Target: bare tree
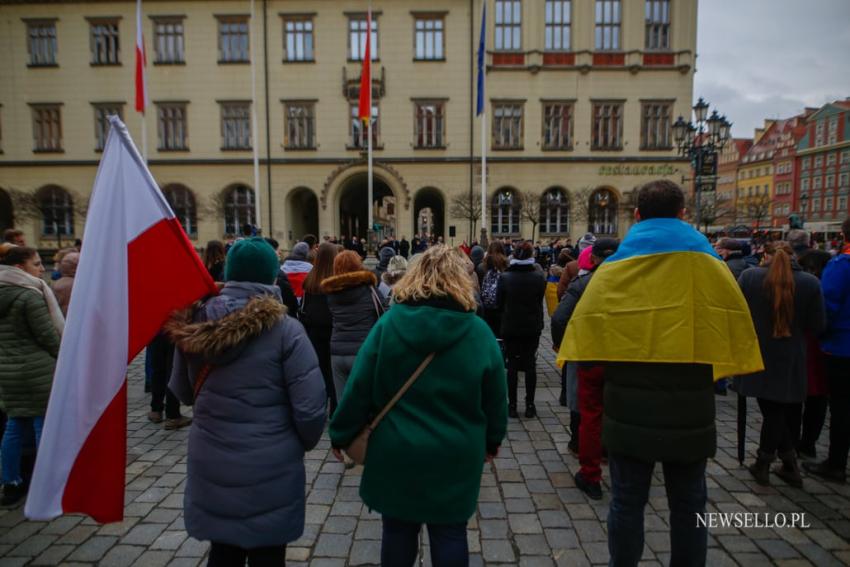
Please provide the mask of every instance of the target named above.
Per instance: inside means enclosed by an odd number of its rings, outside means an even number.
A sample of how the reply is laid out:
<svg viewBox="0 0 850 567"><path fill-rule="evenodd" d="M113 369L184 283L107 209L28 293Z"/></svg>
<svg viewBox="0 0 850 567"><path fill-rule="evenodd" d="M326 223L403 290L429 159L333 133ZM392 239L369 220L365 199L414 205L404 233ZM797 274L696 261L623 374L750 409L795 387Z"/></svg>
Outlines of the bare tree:
<svg viewBox="0 0 850 567"><path fill-rule="evenodd" d="M770 213L771 200L769 195L761 194L746 198L746 209L749 219L754 222L757 228L761 228L762 222L769 217Z"/></svg>
<svg viewBox="0 0 850 567"><path fill-rule="evenodd" d="M531 191L524 191L520 196L521 208L520 215L522 219L532 224L532 234L531 241L535 242L536 228L540 222L541 214L541 196Z"/></svg>
<svg viewBox="0 0 850 567"><path fill-rule="evenodd" d="M709 227L719 222L723 224L734 222L735 213L735 209L734 205L730 199L719 195L715 192L703 192L700 197L699 210L700 208L700 227L698 227L708 233ZM696 217L696 198L695 194L690 194L687 199L686 205L688 214L688 219L695 221Z"/></svg>
<svg viewBox="0 0 850 567"><path fill-rule="evenodd" d="M580 232L584 233L589 223L590 203L590 199L595 189L591 187L584 187L572 193L570 199L570 209L572 217L573 225L581 228ZM584 225L582 229L582 222Z"/></svg>
<svg viewBox="0 0 850 567"><path fill-rule="evenodd" d="M12 204L15 222L29 221L35 224L41 223L45 217L46 209L38 191L34 192L29 192L13 188L7 190ZM84 197L78 193L63 188L70 197L73 208L74 220L80 222L84 226L89 206L90 197ZM62 235L56 230L56 236L57 247L62 248Z"/></svg>
<svg viewBox="0 0 850 567"><path fill-rule="evenodd" d="M449 214L455 218L466 220L470 226L470 233L469 242L473 241L477 224L481 217L481 203L479 199L472 198L469 194L457 194L452 196L449 207Z"/></svg>

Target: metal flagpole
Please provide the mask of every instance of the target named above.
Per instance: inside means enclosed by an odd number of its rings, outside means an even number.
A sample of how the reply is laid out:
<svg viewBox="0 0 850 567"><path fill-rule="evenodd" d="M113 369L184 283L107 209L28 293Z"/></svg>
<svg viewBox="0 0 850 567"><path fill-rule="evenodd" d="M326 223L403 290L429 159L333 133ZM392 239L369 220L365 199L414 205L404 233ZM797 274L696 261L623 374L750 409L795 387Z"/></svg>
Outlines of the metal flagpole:
<svg viewBox="0 0 850 567"><path fill-rule="evenodd" d="M368 104L367 136L368 138L367 163L368 189L367 193L368 205L367 248L371 250L372 246L374 226L373 211L373 154L372 131L372 111L373 107L372 92L371 44L371 0L368 5L367 26L367 38L366 40L370 47L368 55L369 61L365 62L369 69Z"/></svg>
<svg viewBox="0 0 850 567"><path fill-rule="evenodd" d="M251 120L253 159L254 190L255 210L255 224L258 234L261 232L262 220L261 213L260 180L258 150L258 146L256 86L256 54L260 51L255 49L255 53L250 54L251 66L251 85L252 89L251 104ZM255 20L255 1L250 0L250 30L253 31ZM249 49L254 49L253 41L249 41ZM252 32L249 37L253 36Z"/></svg>
<svg viewBox="0 0 850 567"><path fill-rule="evenodd" d="M142 156L144 161L147 166L148 163L147 138L146 117L144 111L141 115L141 134Z"/></svg>
<svg viewBox="0 0 850 567"><path fill-rule="evenodd" d="M487 125L486 102L484 98L486 79L484 58L486 57L484 51L486 47L486 12L487 0L482 0L482 18L481 41L479 48L479 65L480 81L479 88L481 92L480 96L481 139L481 228L480 232L481 236L480 240L482 245L486 242L487 238L487 162L486 158L487 138Z"/></svg>

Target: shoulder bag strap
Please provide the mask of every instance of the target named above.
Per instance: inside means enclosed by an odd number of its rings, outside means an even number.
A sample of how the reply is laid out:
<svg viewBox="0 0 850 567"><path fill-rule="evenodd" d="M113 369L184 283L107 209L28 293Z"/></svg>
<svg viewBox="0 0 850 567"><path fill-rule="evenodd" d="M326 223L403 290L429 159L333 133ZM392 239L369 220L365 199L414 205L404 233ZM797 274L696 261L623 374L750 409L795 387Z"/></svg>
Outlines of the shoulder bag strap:
<svg viewBox="0 0 850 567"><path fill-rule="evenodd" d="M436 353L432 352L423 360L414 372L392 399L390 400L369 426L373 431L384 417L409 389L419 377L436 355Z"/></svg>
<svg viewBox="0 0 850 567"><path fill-rule="evenodd" d="M376 312L376 317L379 318L383 315L384 309L378 296L378 292L374 286L370 286L371 295Z"/></svg>

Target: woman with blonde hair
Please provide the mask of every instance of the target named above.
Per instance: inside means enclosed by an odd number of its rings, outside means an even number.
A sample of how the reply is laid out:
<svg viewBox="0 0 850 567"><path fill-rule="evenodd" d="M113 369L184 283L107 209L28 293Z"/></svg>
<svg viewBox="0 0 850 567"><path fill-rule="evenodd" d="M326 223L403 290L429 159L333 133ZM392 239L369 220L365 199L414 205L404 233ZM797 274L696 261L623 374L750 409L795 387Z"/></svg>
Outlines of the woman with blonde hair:
<svg viewBox="0 0 850 567"><path fill-rule="evenodd" d="M738 378L736 382L738 393L745 396L756 397L763 416L757 460L748 468L758 484L770 485L770 466L778 455L783 465L774 472L791 486L802 487L802 482L795 451L796 432L799 422L800 405L805 400L807 393L806 360L806 333L817 336L824 329L826 320L823 297L819 280L814 276L805 272L794 259L791 247L785 242L771 242L765 245L764 258L760 267L745 270L738 280L749 306L758 338L765 367L764 371Z"/></svg>
<svg viewBox="0 0 850 567"><path fill-rule="evenodd" d="M423 370L395 405L391 407L371 434L359 494L368 507L383 514L382 565L412 566L417 553L417 536L423 523L427 524L434 567L468 565L466 525L476 508L483 463L495 457L506 431L507 411L506 384L502 354L486 323L475 315L476 303L472 282L460 253L442 244L430 247L393 288L394 306L379 320L360 349L330 428L331 443L338 458L373 417L381 412L419 368Z"/></svg>

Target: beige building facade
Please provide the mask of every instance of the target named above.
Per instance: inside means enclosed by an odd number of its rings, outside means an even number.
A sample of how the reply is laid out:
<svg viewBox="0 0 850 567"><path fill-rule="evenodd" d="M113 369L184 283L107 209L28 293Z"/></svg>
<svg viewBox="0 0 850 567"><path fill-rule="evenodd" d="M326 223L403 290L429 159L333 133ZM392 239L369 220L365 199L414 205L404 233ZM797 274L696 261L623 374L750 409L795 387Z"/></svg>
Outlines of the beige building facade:
<svg viewBox="0 0 850 567"><path fill-rule="evenodd" d="M145 116L150 169L198 246L255 223L287 249L303 235L365 235L367 228L365 136L355 116L365 34L366 0L272 0L256 3L252 19L250 1L144 1L143 6L149 104ZM689 168L674 149L670 127L678 115L689 116L693 92L697 15L697 0L487 0L486 112L487 130L487 230L498 236L549 238L580 235L588 230L622 235L630 224L632 189L659 176L681 181ZM108 114L120 113L138 146L142 142L141 116L134 111L135 2L2 2L0 12L0 225L22 227L28 241L46 249L83 235L85 204L94 181ZM482 8L480 0L374 0L373 60L375 218L381 233L410 237L421 227L457 243L470 237L470 222L457 200L481 202L481 118L476 116L476 55ZM257 145L259 182L255 182L252 148ZM252 102L252 62L256 77L256 101ZM253 216L257 197L262 217Z"/></svg>

